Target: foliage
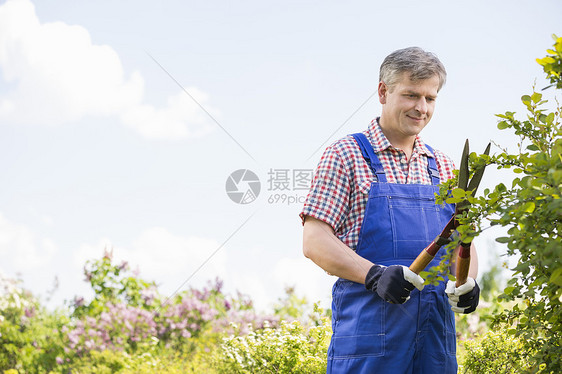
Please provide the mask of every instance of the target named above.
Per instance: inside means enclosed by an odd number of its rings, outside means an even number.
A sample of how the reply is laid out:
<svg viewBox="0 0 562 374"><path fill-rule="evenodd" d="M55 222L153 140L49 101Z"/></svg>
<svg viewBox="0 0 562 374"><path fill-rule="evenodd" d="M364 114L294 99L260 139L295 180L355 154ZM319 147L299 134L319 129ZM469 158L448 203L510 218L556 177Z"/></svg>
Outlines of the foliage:
<svg viewBox="0 0 562 374"><path fill-rule="evenodd" d="M548 49L547 52L550 56L546 56L536 61L543 67L544 71L552 84L556 86L557 89L562 89L562 38L559 38L554 35L553 36L555 40L554 49Z"/></svg>
<svg viewBox="0 0 562 374"><path fill-rule="evenodd" d="M459 373L466 374L485 374L489 373L508 374L517 374L525 371L530 368L526 360L528 353L524 348L523 343L518 339L500 330L494 331L492 330L481 337L477 339L464 342L465 352L460 361Z"/></svg>
<svg viewBox="0 0 562 374"><path fill-rule="evenodd" d="M27 291L19 287L19 281L5 277L0 274L0 370L17 370L28 373L44 373L56 365L56 358L63 353L63 335L60 330L69 319L57 311L49 313L42 307L37 299Z"/></svg>
<svg viewBox="0 0 562 374"><path fill-rule="evenodd" d="M182 374L209 373L210 368L198 358L191 358L187 359L179 354L165 350L151 353L149 352L144 352L136 354L129 354L123 351L103 350L105 351L93 351L88 355L76 361L72 366L72 374L108 374L112 373L127 374L151 374L156 372L164 374Z"/></svg>
<svg viewBox="0 0 562 374"><path fill-rule="evenodd" d="M283 321L278 329L267 327L258 331L251 330L247 335L239 336L233 335L224 339L221 348L215 356L214 369L219 373L325 373L327 350L331 331L331 327L328 318L324 316L321 324L307 328L296 320L291 322Z"/></svg>
<svg viewBox="0 0 562 374"><path fill-rule="evenodd" d="M73 316L80 317L87 315L96 315L101 313L107 309L107 304L118 304L122 303L134 307L139 307L145 310L153 310L160 304L155 284L145 281L131 273L128 263L125 261L118 265L112 263L113 252L105 250L101 260L91 260L87 261L84 267L84 273L86 280L90 285L96 296L90 302L86 304L83 297L76 297L74 301L74 309Z"/></svg>
<svg viewBox="0 0 562 374"><path fill-rule="evenodd" d="M101 259L87 261L85 268L86 279L94 292L94 298L89 301L77 296L66 312L45 310L33 295L19 287L17 281L0 277L0 372L8 371L32 373L151 373L156 371L166 373L213 373L211 359L225 337L234 335L261 334L265 327L270 335L280 327L282 318L303 320L292 327L285 326L282 332L295 334L294 339L286 339L287 345L299 340L305 332L309 338L310 351L317 351L314 331L325 324L325 312L318 309L305 319L304 312L310 308L305 299L297 297L293 289L288 289L286 295L275 307L275 315L259 314L254 309L251 299L239 293L233 297L222 292L222 282L217 280L200 289L192 288L165 298L159 293L155 284L146 281L130 271L127 263L114 264L111 252L106 251ZM301 342L297 356L306 351L305 343ZM310 358L305 359L304 367L310 367ZM325 360L325 354L320 354L319 361ZM287 346L285 352L290 351L294 346Z"/></svg>
<svg viewBox="0 0 562 374"><path fill-rule="evenodd" d="M87 262L85 269L86 278L96 295L89 303L81 298L75 298L72 327L64 330L67 334L67 355L75 355L79 358L93 351L122 351L134 355L140 352L151 352L156 348L164 347L188 355L196 351L217 345L230 321L253 325L258 329L266 321L275 326L278 322L277 317L256 315L251 302L240 293L236 299L222 293L222 282L218 280L201 289L192 288L165 298L158 291L155 285L140 278L135 274L131 274L127 263L114 264L111 252L106 251L102 259Z"/></svg>
<svg viewBox="0 0 562 374"><path fill-rule="evenodd" d="M493 156L470 154L470 162L472 170L484 165L495 165L499 169L510 169L517 175L510 186L500 183L491 190L485 190L483 196L475 197L469 192L452 188L457 182L453 179L441 188L441 197L452 191L445 201L459 203L467 200L472 206L459 220L458 232L462 241L470 241L483 230L483 223L488 221L493 225L506 228L508 236L496 238L498 242L507 244L507 253L519 260L513 270L515 275L508 283L501 296L502 300L516 302L512 309L503 311L496 319L496 323L502 323L509 328L508 332L518 338L526 352L531 352L529 372L537 372L544 366L544 372L558 373L562 365L562 248L561 242L562 224L562 129L560 123L561 108L557 101L553 112L546 110L546 101L541 93L535 91L530 95L523 95L521 100L527 111L526 119L517 119L514 112L496 115L500 118L498 129L511 129L519 138L518 153L512 154L505 149ZM562 39L556 37L555 53L550 49L548 59L539 60L554 86L561 88L560 66L562 57L560 50Z"/></svg>
<svg viewBox="0 0 562 374"><path fill-rule="evenodd" d="M274 314L285 319L296 319L301 317L305 314L308 304L306 298L298 296L295 291L295 287L285 287L285 299L280 299L278 303L274 307Z"/></svg>

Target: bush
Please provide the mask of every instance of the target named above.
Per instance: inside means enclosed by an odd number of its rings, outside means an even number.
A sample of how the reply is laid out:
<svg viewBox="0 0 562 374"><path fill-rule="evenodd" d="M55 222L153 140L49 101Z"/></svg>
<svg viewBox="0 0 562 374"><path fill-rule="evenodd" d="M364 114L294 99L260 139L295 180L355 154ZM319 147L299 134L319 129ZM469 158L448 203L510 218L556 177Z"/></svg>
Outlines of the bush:
<svg viewBox="0 0 562 374"><path fill-rule="evenodd" d="M269 327L259 330L251 330L246 336L231 336L224 339L222 345L215 355L213 368L219 373L325 373L327 352L331 330L331 326L327 317L323 316L319 324L309 327L304 326L301 322L295 320L291 322L281 321L280 328L274 329Z"/></svg>
<svg viewBox="0 0 562 374"><path fill-rule="evenodd" d="M33 295L19 287L19 281L0 277L0 372L23 373L99 374L110 373L179 373L282 372L317 373L325 371L328 342L331 331L327 312L315 306L310 314L306 315L311 309L306 299L298 297L292 288L287 288L286 295L274 307L275 315L257 314L249 298L239 293L234 298L222 292L222 281L216 280L201 289L191 288L165 299L158 291L155 285L130 272L127 263L115 264L109 251L100 259L88 261L84 269L86 277L96 296L90 301L78 296L67 310L50 312L44 309ZM236 361L236 357L245 357L243 362Z"/></svg>
<svg viewBox="0 0 562 374"><path fill-rule="evenodd" d="M459 373L468 374L486 374L490 373L503 374L516 374L521 373L530 369L527 359L528 359L523 343L512 335L510 335L500 330L495 331L490 331L479 338L464 342L464 352L460 360Z"/></svg>
<svg viewBox="0 0 562 374"><path fill-rule="evenodd" d="M68 318L58 311L48 313L33 295L19 286L20 281L5 277L0 274L0 371L18 370L18 371L32 374L39 373L47 373L57 365L57 357L63 356L64 348L62 327L68 322Z"/></svg>
<svg viewBox="0 0 562 374"><path fill-rule="evenodd" d="M151 374L155 373L164 374L185 374L208 373L212 372L200 358L196 357L187 359L185 356L165 350L152 353L147 352L136 354L129 354L123 351L103 350L105 351L93 351L86 356L75 361L72 366L72 374ZM60 373L66 373L64 370Z"/></svg>
<svg viewBox="0 0 562 374"><path fill-rule="evenodd" d="M562 108L557 100L552 112L547 106L548 102L533 88L533 93L520 97L526 111L526 117L520 120L513 111L499 115L498 129L510 130L519 137L518 149L514 154L500 147L501 153L494 156L470 154L470 163L472 171L484 165L494 165L499 169L511 169L516 175L510 186L500 183L492 189L486 189L481 197L472 197L472 193L453 188L457 181L453 178L441 186L440 195L448 202L460 203L467 201L472 205L459 219L460 225L457 230L462 241L469 242L483 231L483 223L487 222L507 229L508 236L500 237L495 240L507 245L507 254L517 259L517 264L513 269L514 275L508 282L500 298L512 304L513 308L499 312L494 321L519 339L528 355L531 372L538 372L543 365L547 373L560 373L562 365L562 247L562 131L560 119ZM559 70L562 65L562 39L554 36L555 42L553 49L547 50L548 56L537 61L543 68L552 84L548 87L562 88L562 77ZM453 196L446 197L450 189Z"/></svg>

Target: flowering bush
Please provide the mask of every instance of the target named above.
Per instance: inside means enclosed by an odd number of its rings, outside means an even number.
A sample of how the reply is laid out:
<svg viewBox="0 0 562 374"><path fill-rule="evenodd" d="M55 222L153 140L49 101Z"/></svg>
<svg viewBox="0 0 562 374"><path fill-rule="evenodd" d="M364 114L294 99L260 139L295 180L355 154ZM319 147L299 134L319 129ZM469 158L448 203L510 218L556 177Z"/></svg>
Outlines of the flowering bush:
<svg viewBox="0 0 562 374"><path fill-rule="evenodd" d="M325 373L327 352L331 330L331 326L327 317L323 316L320 324L306 328L300 321L296 320L291 322L281 321L279 328L273 328L266 325L262 330L253 330L250 326L248 335L232 335L224 339L219 351L216 353L213 367L219 373Z"/></svg>
<svg viewBox="0 0 562 374"><path fill-rule="evenodd" d="M90 285L95 294L95 298L88 303L86 303L83 297L75 297L73 308L73 316L80 317L87 315L98 315L107 309L108 304L117 304L121 303L135 307L139 307L145 310L155 310L160 304L160 298L156 286L154 282L148 282L138 277L138 275L130 271L129 265L125 260L118 265L112 263L113 252L105 250L101 260L91 260L87 261L84 267L84 271L85 279Z"/></svg>
<svg viewBox="0 0 562 374"><path fill-rule="evenodd" d="M49 313L42 308L37 300L30 293L19 286L20 281L0 275L0 371L18 370L30 374L47 372L56 365L56 358L63 353L63 337L61 331L62 327L69 319L57 311Z"/></svg>
<svg viewBox="0 0 562 374"><path fill-rule="evenodd" d="M101 259L87 262L85 269L86 280L90 283L95 295L94 299L88 302L80 297L75 297L71 325L62 329L66 336L66 361L87 360L87 356L94 354L96 358L107 357L107 352L100 356L104 350L121 351L126 355L139 356L141 352L154 354L168 350L193 356L201 352L208 352L218 346L223 335L234 332L229 323L234 321L245 328L238 329L236 333L244 333L247 325L252 329L262 328L266 323L273 327L279 325L279 317L260 315L255 312L250 299L241 294L234 298L224 294L222 290L223 283L217 279L201 289L192 288L165 299L158 291L154 284L140 279L137 274L131 274L128 263L114 264L112 260L112 253L106 251Z"/></svg>
<svg viewBox="0 0 562 374"><path fill-rule="evenodd" d="M149 347L151 342L156 342L157 329L156 324L150 312L138 307L130 306L123 303L115 304L108 303L106 311L101 312L98 318L87 316L76 321L74 329L63 328L63 332L67 333L68 343L66 350L67 352L73 352L79 355L94 349L102 351L106 349L133 351L137 350L141 344L145 348Z"/></svg>

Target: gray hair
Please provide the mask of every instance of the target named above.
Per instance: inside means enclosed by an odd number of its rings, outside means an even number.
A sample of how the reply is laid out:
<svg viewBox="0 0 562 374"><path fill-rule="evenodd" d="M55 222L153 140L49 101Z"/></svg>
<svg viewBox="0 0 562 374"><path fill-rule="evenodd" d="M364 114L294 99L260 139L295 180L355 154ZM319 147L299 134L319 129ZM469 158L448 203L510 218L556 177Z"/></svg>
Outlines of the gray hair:
<svg viewBox="0 0 562 374"><path fill-rule="evenodd" d="M446 71L443 65L436 55L430 52L427 52L418 47L410 47L394 51L386 57L381 65L380 70L379 80L383 82L391 88L400 80L402 73L406 72L410 73L410 79L413 81L428 79L437 75L439 79L439 91L445 83L446 79Z"/></svg>

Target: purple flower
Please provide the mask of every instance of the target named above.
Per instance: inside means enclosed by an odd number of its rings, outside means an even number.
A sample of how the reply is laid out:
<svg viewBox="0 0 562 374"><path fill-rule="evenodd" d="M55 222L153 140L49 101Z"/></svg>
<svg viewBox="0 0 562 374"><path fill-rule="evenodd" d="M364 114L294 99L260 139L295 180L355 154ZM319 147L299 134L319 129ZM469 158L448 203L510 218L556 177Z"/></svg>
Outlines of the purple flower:
<svg viewBox="0 0 562 374"><path fill-rule="evenodd" d="M34 316L35 312L35 307L30 307L32 308L26 308L24 312L25 316L25 317L30 318Z"/></svg>
<svg viewBox="0 0 562 374"><path fill-rule="evenodd" d="M74 307L77 308L83 306L85 302L84 298L80 296L81 297L76 296L74 299Z"/></svg>

